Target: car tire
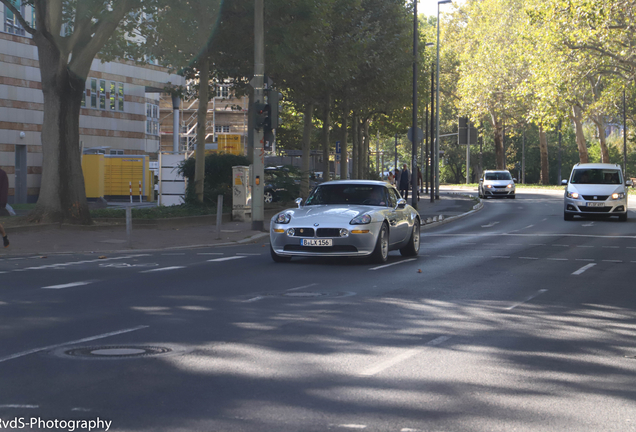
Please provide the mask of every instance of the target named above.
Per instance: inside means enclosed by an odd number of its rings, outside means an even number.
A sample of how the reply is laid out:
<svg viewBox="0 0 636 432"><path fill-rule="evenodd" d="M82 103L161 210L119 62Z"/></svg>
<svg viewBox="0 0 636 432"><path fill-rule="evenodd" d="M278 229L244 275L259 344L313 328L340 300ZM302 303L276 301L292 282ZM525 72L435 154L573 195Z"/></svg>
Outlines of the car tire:
<svg viewBox="0 0 636 432"><path fill-rule="evenodd" d="M273 201L273 194L269 191L265 191L264 194L264 202L267 203L272 203Z"/></svg>
<svg viewBox="0 0 636 432"><path fill-rule="evenodd" d="M413 228L411 236L408 243L405 247L401 248L400 251L401 255L406 257L417 256L419 252L420 246L420 223L419 219L416 219Z"/></svg>
<svg viewBox="0 0 636 432"><path fill-rule="evenodd" d="M626 222L628 218L627 212L623 214L621 214L618 216L618 220L621 222Z"/></svg>
<svg viewBox="0 0 636 432"><path fill-rule="evenodd" d="M509 198L514 199L516 198L516 195L510 195Z"/></svg>
<svg viewBox="0 0 636 432"><path fill-rule="evenodd" d="M564 212L564 220L567 221L572 221L574 217L573 215L568 213Z"/></svg>
<svg viewBox="0 0 636 432"><path fill-rule="evenodd" d="M389 234L388 225L385 223L383 223L377 239L375 247L373 252L370 257L372 262L381 264L386 262L388 260L389 246Z"/></svg>
<svg viewBox="0 0 636 432"><path fill-rule="evenodd" d="M274 251L270 243L270 253L272 258L274 262L279 263L285 263L290 262L292 257L283 256L279 255Z"/></svg>

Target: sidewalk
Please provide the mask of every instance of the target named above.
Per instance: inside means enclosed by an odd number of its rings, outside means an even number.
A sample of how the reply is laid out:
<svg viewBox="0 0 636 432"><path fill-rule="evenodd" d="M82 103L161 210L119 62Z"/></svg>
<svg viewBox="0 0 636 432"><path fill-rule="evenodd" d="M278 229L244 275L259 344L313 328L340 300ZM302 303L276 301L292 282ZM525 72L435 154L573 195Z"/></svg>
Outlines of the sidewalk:
<svg viewBox="0 0 636 432"><path fill-rule="evenodd" d="M53 225L17 227L10 222L5 225L11 244L9 248L0 249L0 258L24 255L45 255L57 253L104 253L203 247L268 241L269 220L279 209L265 210L264 232L251 230L251 222L226 222L226 214L221 229L221 238L217 240L217 235L214 216L193 218L191 224L184 218L161 220L161 226L142 227L137 225L133 227L130 246L128 243L125 224L112 226L91 226ZM473 210L478 201L463 195L442 193L440 199L431 204L427 196L422 195L417 207L424 222L429 221L428 225L432 226L440 223L439 216L443 214L444 223ZM7 218L1 218L0 223L8 222Z"/></svg>

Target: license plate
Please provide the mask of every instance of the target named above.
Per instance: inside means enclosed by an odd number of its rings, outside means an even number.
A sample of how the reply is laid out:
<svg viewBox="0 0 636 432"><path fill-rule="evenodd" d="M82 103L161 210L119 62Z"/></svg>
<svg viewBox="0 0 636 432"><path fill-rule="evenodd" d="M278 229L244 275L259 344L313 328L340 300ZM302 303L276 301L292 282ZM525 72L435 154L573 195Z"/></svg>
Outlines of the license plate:
<svg viewBox="0 0 636 432"><path fill-rule="evenodd" d="M587 205L589 207L604 207L605 205L605 203L603 202L588 202Z"/></svg>
<svg viewBox="0 0 636 432"><path fill-rule="evenodd" d="M332 246L332 239L302 239L301 241L301 245L304 246L319 246L328 247Z"/></svg>

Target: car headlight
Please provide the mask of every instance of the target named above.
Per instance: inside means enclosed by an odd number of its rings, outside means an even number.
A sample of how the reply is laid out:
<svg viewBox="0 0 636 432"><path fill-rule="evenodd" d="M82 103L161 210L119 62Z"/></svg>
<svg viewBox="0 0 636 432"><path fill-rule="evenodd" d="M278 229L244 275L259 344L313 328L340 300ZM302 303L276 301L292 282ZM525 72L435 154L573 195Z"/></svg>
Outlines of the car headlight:
<svg viewBox="0 0 636 432"><path fill-rule="evenodd" d="M485 186L490 189L490 188L494 187L493 186L489 184Z"/></svg>
<svg viewBox="0 0 636 432"><path fill-rule="evenodd" d="M280 224L288 224L291 220L291 215L287 213L281 213L277 215L275 219L275 223Z"/></svg>
<svg viewBox="0 0 636 432"><path fill-rule="evenodd" d="M514 184L508 184L507 187L508 189L512 189L514 186Z"/></svg>
<svg viewBox="0 0 636 432"><path fill-rule="evenodd" d="M613 193L611 196L611 198L615 200L620 199L626 198L625 197L625 193L623 192L619 193Z"/></svg>
<svg viewBox="0 0 636 432"><path fill-rule="evenodd" d="M568 198L577 199L579 198L579 194L575 192L569 192L568 190L567 195Z"/></svg>
<svg viewBox="0 0 636 432"><path fill-rule="evenodd" d="M372 220L371 216L367 214L357 216L350 221L350 224L353 225L369 224Z"/></svg>

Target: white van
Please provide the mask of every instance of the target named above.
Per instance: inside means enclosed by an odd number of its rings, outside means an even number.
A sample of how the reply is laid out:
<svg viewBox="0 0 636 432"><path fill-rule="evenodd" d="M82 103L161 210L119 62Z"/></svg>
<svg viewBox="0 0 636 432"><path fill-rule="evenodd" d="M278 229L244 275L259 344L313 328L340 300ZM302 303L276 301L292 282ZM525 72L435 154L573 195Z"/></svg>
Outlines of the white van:
<svg viewBox="0 0 636 432"><path fill-rule="evenodd" d="M572 220L575 215L584 216L617 216L620 221L627 221L628 193L626 186L632 186L632 180L625 181L620 165L613 164L589 163L575 165L570 176L569 180L562 180L562 184L566 186L564 201L564 220Z"/></svg>

